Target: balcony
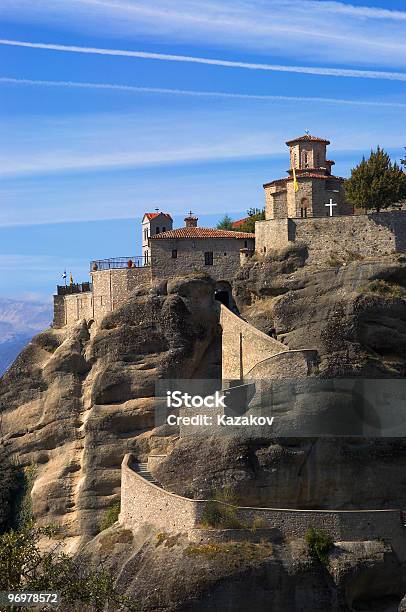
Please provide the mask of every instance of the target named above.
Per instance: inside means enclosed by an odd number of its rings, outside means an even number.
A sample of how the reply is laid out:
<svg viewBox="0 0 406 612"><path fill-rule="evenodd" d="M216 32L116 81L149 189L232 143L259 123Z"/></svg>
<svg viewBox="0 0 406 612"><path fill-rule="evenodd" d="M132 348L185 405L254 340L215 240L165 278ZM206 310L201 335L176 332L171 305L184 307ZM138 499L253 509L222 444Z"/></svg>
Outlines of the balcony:
<svg viewBox="0 0 406 612"><path fill-rule="evenodd" d="M90 262L90 271L93 272L114 269L124 269L139 268L149 266L150 264L149 260L144 256L130 256L128 257L123 257L113 258L101 260L94 260Z"/></svg>

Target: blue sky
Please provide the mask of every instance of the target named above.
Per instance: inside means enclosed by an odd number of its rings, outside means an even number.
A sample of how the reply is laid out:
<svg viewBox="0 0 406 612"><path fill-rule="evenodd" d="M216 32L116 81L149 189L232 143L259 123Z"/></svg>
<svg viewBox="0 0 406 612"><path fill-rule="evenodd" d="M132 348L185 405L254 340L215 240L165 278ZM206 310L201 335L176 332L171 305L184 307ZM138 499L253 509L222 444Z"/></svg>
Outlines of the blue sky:
<svg viewBox="0 0 406 612"><path fill-rule="evenodd" d="M198 214L202 225L213 225L226 211L238 219L250 206L263 206L262 182L283 176L289 164L285 141L306 131L331 139L329 157L336 160L335 173L344 177L369 149L379 144L398 160L406 143L406 13L403 2L371 1L334 2L307 0L213 0L206 2L193 0L0 0L0 160L0 296L47 299L65 268L78 280L86 280L89 259L140 253L140 219L144 211L159 207L173 214L178 225L189 208Z"/></svg>

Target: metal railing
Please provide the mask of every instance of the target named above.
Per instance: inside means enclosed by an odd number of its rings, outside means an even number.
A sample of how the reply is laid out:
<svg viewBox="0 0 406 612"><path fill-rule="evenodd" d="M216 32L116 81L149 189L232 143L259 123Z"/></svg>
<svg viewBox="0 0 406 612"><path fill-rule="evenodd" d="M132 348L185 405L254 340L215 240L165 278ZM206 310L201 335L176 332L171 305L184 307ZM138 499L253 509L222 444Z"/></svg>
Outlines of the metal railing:
<svg viewBox="0 0 406 612"><path fill-rule="evenodd" d="M136 268L145 267L150 265L148 258L144 256L130 256L128 257L120 257L101 260L94 260L90 262L90 268L91 272L113 269Z"/></svg>
<svg viewBox="0 0 406 612"><path fill-rule="evenodd" d="M82 283L75 283L67 285L57 286L57 295L66 295L82 293L87 292L92 292L92 283L88 282Z"/></svg>

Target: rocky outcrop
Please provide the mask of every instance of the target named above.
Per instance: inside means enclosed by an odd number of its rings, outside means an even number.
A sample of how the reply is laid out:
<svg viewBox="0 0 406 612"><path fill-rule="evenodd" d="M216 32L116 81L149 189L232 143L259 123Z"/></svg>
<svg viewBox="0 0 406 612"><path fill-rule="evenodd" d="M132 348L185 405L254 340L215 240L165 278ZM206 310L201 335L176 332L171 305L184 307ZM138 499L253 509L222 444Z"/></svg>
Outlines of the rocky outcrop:
<svg viewBox="0 0 406 612"><path fill-rule="evenodd" d="M404 480L404 473L406 462L406 442L404 438L382 440L359 438L318 438L245 439L228 436L219 437L189 436L175 442L170 454L154 469L154 475L166 488L177 494L198 499L205 499L226 495L226 500L239 505L287 508L330 509L370 509L406 508L406 486Z"/></svg>
<svg viewBox="0 0 406 612"><path fill-rule="evenodd" d="M144 462L150 454L166 456L150 470L166 489L190 498L222 497L237 504L291 508L377 509L406 507L404 472L406 449L404 439L277 438L178 437L178 431L155 426L155 381L164 378L219 378L221 367L218 310L214 302L214 283L208 278L194 274L186 279L176 279L137 291L122 307L106 316L99 325L79 322L75 328L51 329L35 337L0 381L1 441L8 456L17 456L23 465L35 464L35 476L31 494L33 511L39 523L57 523L68 550L82 550L90 564L104 562L116 573L118 587L140 601L143 610L185 610L226 609L331 611L367 610L372 596L376 610L394 612L404 594L403 569L386 543L340 543L330 555L327 567L319 563L303 541L223 543L217 547L205 541L205 548L189 540L187 534L157 534L146 528L134 533L116 526L96 536L103 513L120 496L120 466L123 456L130 452ZM405 261L390 256L384 261L356 261L340 267L312 268L306 264L306 250L303 245L246 265L234 282L235 299L244 318L267 334L274 331L288 349L316 349L320 356L319 370L312 371L311 379L335 377L403 377L405 373L406 308L404 299ZM306 413L308 406L298 402L294 408ZM323 406L315 403L312 410L322 412ZM334 412L341 406L331 403Z"/></svg>
<svg viewBox="0 0 406 612"><path fill-rule="evenodd" d="M166 449L171 439L150 434L155 425L154 404L155 381L160 378L219 376L220 361L217 313L213 305L213 283L208 277L196 276L187 280L181 280L134 295L123 307L107 316L99 327L80 322L73 329L49 330L35 337L0 381L0 395L2 440L8 455L17 455L22 465L35 464L36 473L32 494L33 511L38 521L57 524L70 547L74 549L97 533L101 515L120 495L120 464L125 453L131 450L146 458L151 449Z"/></svg>
<svg viewBox="0 0 406 612"><path fill-rule="evenodd" d="M87 563L107 565L117 576L117 587L138 601L141 610L189 611L198 612L205 610L244 610L278 612L351 612L355 610L382 612L396 612L406 587L404 571L391 550L382 542L337 542L328 555L327 564L322 564L302 539L283 543L246 541L211 540L209 535L200 542L190 541L187 534L170 535L145 528L133 533L116 525L96 537L83 551Z"/></svg>
<svg viewBox="0 0 406 612"><path fill-rule="evenodd" d="M334 263L327 262L324 268L306 265L306 250L304 246L293 246L281 251L272 253L260 260L251 260L238 274L233 285L237 304L244 317L251 323L266 332L276 329L277 337L291 349L316 349L320 356L320 377L404 377L406 372L406 260L403 255L382 257L378 260L373 259Z"/></svg>

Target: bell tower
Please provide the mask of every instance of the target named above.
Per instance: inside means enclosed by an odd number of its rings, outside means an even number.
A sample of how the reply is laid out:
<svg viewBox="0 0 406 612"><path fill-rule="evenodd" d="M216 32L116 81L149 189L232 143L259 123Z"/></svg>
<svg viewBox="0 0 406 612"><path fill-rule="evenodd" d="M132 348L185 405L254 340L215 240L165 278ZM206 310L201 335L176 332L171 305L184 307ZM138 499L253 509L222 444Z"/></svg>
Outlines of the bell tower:
<svg viewBox="0 0 406 612"><path fill-rule="evenodd" d="M313 170L321 171L326 170L330 171L332 163L326 160L326 149L330 142L326 140L308 134L296 139L286 142L290 149L290 170L300 171L303 172Z"/></svg>

